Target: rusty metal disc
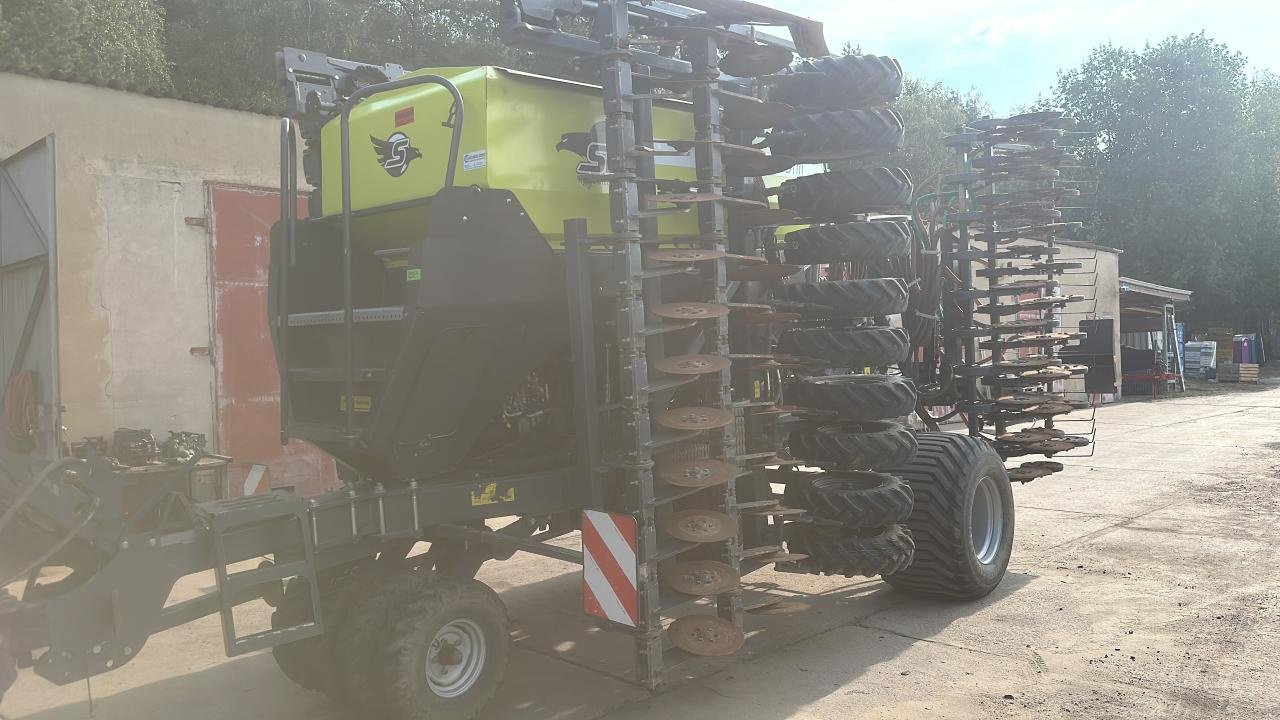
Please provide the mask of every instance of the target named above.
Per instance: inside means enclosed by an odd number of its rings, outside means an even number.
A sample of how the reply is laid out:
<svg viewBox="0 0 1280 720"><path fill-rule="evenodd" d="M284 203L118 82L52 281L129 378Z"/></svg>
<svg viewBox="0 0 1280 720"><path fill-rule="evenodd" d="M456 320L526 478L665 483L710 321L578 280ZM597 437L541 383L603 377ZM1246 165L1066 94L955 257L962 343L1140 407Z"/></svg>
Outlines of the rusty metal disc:
<svg viewBox="0 0 1280 720"><path fill-rule="evenodd" d="M1091 444L1091 440L1087 437L1076 435L1067 435L1060 438L1063 442L1071 443L1075 447L1084 447Z"/></svg>
<svg viewBox="0 0 1280 720"><path fill-rule="evenodd" d="M698 431L716 429L726 427L732 424L734 420L733 412L725 409L710 407L680 407L661 411L656 415L655 420L658 424L669 429L688 431Z"/></svg>
<svg viewBox="0 0 1280 720"><path fill-rule="evenodd" d="M1062 370L1074 375L1079 375L1086 374L1090 368L1086 365L1072 364L1059 366Z"/></svg>
<svg viewBox="0 0 1280 720"><path fill-rule="evenodd" d="M1020 373L1019 377L1026 380L1048 381L1065 379L1071 377L1072 373L1055 366L1051 366L1038 370L1034 370Z"/></svg>
<svg viewBox="0 0 1280 720"><path fill-rule="evenodd" d="M1069 413L1074 409L1070 404L1058 402L1050 402L1022 411L1026 414L1036 416L1051 416Z"/></svg>
<svg viewBox="0 0 1280 720"><path fill-rule="evenodd" d="M1046 470L1051 473L1063 471L1065 467L1062 463L1054 461L1032 461L1030 462L1022 463L1021 467L1026 468L1036 468Z"/></svg>
<svg viewBox="0 0 1280 720"><path fill-rule="evenodd" d="M1052 474L1049 470L1041 468L1027 467L1023 467L1008 469L1007 473L1010 481L1024 483Z"/></svg>
<svg viewBox="0 0 1280 720"><path fill-rule="evenodd" d="M737 47L728 51L719 61L719 70L734 77L745 78L763 75L771 75L789 66L793 59L792 51L773 45L758 45L753 47Z"/></svg>
<svg viewBox="0 0 1280 720"><path fill-rule="evenodd" d="M647 254L648 259L658 262L675 263L691 263L715 260L725 257L726 252L718 250L692 249L654 249Z"/></svg>
<svg viewBox="0 0 1280 720"><path fill-rule="evenodd" d="M726 254L725 258L727 263L745 266L765 265L769 262L767 258L754 255L730 254Z"/></svg>
<svg viewBox="0 0 1280 720"><path fill-rule="evenodd" d="M670 374L685 375L699 375L717 372L727 369L731 366L731 359L720 355L704 354L693 354L667 357L651 361L650 366L657 371Z"/></svg>
<svg viewBox="0 0 1280 720"><path fill-rule="evenodd" d="M669 463L661 462L656 466L655 472L660 479L673 486L696 488L710 487L726 483L736 475L736 466L723 461L706 458L700 458Z"/></svg>
<svg viewBox="0 0 1280 720"><path fill-rule="evenodd" d="M740 575L728 564L713 560L692 560L670 564L662 573L662 577L672 589L683 594L701 597L713 596L732 591L738 587L741 581Z"/></svg>
<svg viewBox="0 0 1280 720"><path fill-rule="evenodd" d="M719 542L734 536L737 532L736 525L730 516L722 512L705 509L690 509L670 513L662 523L663 530L670 536L678 540L697 543Z"/></svg>
<svg viewBox="0 0 1280 720"><path fill-rule="evenodd" d="M1028 443L1061 438L1065 433L1061 430L1052 428L1034 428L1006 434L998 436L998 440L1005 442L1022 443Z"/></svg>
<svg viewBox="0 0 1280 720"><path fill-rule="evenodd" d="M1036 395L1025 395L1020 394L1001 397L995 401L997 405L1005 407L1029 407L1043 403L1047 399L1042 396Z"/></svg>
<svg viewBox="0 0 1280 720"><path fill-rule="evenodd" d="M1061 440L1046 440L1027 445L1026 448L1029 452L1050 455L1061 452L1066 452L1075 448L1075 444Z"/></svg>
<svg viewBox="0 0 1280 720"><path fill-rule="evenodd" d="M764 207L741 207L730 209L729 216L730 222L745 227L761 227L785 225L794 221L799 215L793 211L784 209Z"/></svg>
<svg viewBox="0 0 1280 720"><path fill-rule="evenodd" d="M731 621L718 616L706 615L690 615L678 619L671 624L667 630L668 635L675 646L693 655L715 657L732 655L737 652L745 642L744 633Z"/></svg>
<svg viewBox="0 0 1280 720"><path fill-rule="evenodd" d="M700 302L676 302L657 305L651 309L652 313L659 317L675 320L697 320L719 318L728 315L729 309L728 305Z"/></svg>
<svg viewBox="0 0 1280 720"><path fill-rule="evenodd" d="M997 366L1001 368L1018 369L1040 369L1053 365L1058 361L1054 358L1046 355L1037 355L1010 359L1002 359L997 362Z"/></svg>
<svg viewBox="0 0 1280 720"><path fill-rule="evenodd" d="M774 127L788 121L797 115L796 109L789 105L776 102L742 102L731 104L727 103L722 119L723 124L731 129L742 130L763 130Z"/></svg>
<svg viewBox="0 0 1280 720"><path fill-rule="evenodd" d="M805 602L790 600L779 600L747 609L746 612L758 615L785 615L808 611L812 609L811 605ZM796 555L794 560L806 559L808 555Z"/></svg>
<svg viewBox="0 0 1280 720"><path fill-rule="evenodd" d="M727 272L727 279L732 281L755 282L774 282L790 277L803 270L801 266L786 264L761 264L744 267L730 268Z"/></svg>

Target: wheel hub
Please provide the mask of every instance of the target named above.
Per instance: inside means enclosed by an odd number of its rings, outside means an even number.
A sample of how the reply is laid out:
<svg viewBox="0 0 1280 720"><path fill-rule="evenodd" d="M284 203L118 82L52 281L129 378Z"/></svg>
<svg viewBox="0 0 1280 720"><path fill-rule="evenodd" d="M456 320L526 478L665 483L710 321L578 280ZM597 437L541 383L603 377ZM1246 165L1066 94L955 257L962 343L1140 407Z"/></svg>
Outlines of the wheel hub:
<svg viewBox="0 0 1280 720"><path fill-rule="evenodd" d="M999 553L1004 526L1004 501L994 478L984 475L975 486L970 523L971 536L975 555L978 561L984 565L991 564Z"/></svg>
<svg viewBox="0 0 1280 720"><path fill-rule="evenodd" d="M444 698L458 697L472 688L482 675L487 657L487 649L485 637L480 627L471 619L461 618L449 623L440 629L431 642L427 652L426 673L428 683L433 693Z"/></svg>

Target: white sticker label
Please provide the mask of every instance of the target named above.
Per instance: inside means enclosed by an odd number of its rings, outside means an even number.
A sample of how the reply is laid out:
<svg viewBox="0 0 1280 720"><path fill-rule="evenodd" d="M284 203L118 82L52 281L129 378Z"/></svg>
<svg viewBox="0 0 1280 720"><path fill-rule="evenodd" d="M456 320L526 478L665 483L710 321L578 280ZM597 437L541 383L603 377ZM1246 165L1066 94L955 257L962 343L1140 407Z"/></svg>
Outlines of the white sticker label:
<svg viewBox="0 0 1280 720"><path fill-rule="evenodd" d="M463 171L470 171L480 169L487 166L487 151L482 150L466 153L463 157Z"/></svg>

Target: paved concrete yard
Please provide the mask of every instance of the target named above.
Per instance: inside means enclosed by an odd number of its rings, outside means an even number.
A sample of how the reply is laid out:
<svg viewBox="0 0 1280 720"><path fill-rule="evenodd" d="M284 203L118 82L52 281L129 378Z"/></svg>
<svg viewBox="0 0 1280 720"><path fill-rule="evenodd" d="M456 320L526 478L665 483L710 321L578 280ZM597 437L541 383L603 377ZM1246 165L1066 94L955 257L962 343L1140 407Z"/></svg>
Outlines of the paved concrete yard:
<svg viewBox="0 0 1280 720"><path fill-rule="evenodd" d="M1019 528L1010 574L998 590L983 601L957 604L905 598L877 580L853 581L763 572L750 576L750 596L767 593L808 603L791 614L749 616L749 648L732 663L710 662L668 692L652 697L628 682L630 644L626 638L593 630L579 613L578 576L572 566L529 556L487 566L480 576L503 594L515 623L516 646L505 686L485 720L561 720L667 718L686 720L774 720L782 718L1196 718L1267 719L1280 717L1280 570L1280 387L1103 407L1096 457L1070 460L1068 472L1016 489ZM291 686L265 653L225 660L215 619L156 636L135 663L93 682L97 718L104 720L250 718L289 720L343 718L323 697ZM88 717L84 684L57 689L25 673L0 710L13 717L50 720ZM207 577L183 585L190 592L212 583Z"/></svg>

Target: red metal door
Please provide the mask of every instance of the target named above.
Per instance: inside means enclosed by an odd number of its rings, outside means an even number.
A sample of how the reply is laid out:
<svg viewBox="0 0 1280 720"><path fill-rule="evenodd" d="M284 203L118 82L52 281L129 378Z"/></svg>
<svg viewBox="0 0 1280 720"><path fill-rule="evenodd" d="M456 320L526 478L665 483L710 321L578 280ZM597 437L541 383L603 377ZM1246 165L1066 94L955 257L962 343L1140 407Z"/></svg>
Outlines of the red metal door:
<svg viewBox="0 0 1280 720"><path fill-rule="evenodd" d="M271 487L294 486L300 495L314 495L337 484L333 459L309 443L293 439L285 446L280 446L280 392L277 365L267 320L268 271L270 226L279 218L279 194L275 191L213 183L208 188L212 245L212 269L217 443L218 451L236 458L230 477L232 495L259 493ZM300 201L300 212L305 214L305 201Z"/></svg>

